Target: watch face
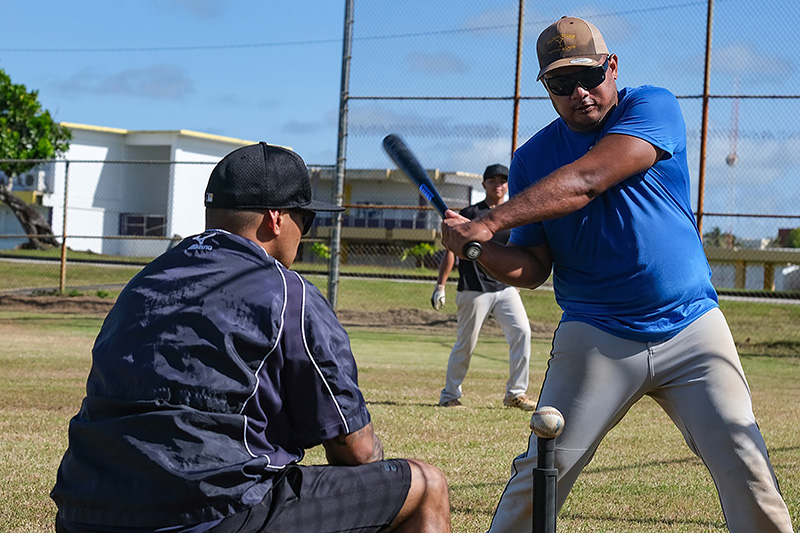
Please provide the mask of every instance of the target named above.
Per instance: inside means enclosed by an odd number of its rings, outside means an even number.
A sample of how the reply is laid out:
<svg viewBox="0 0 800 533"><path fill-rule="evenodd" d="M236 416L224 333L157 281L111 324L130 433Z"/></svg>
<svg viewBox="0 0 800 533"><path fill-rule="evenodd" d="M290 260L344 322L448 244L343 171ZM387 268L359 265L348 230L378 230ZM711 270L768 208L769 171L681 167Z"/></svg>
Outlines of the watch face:
<svg viewBox="0 0 800 533"><path fill-rule="evenodd" d="M468 260L475 260L479 258L482 252L482 249L480 244L476 242L466 244L464 250L464 254Z"/></svg>

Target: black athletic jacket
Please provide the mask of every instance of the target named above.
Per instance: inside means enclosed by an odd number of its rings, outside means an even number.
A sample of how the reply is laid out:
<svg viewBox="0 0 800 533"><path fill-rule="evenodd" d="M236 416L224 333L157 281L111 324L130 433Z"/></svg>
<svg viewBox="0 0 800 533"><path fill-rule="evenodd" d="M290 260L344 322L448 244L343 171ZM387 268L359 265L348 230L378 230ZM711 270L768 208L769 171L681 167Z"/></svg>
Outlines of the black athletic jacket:
<svg viewBox="0 0 800 533"><path fill-rule="evenodd" d="M58 471L57 481L51 495L63 520L96 525L156 527L213 521L243 510L262 500L272 486L272 478L286 465L301 460L304 450L336 436L363 428L371 420L357 383L357 372L348 337L324 296L311 284L273 259L252 241L217 229L186 239L143 269L126 287L106 319L95 342L86 398L69 426L69 445Z"/></svg>

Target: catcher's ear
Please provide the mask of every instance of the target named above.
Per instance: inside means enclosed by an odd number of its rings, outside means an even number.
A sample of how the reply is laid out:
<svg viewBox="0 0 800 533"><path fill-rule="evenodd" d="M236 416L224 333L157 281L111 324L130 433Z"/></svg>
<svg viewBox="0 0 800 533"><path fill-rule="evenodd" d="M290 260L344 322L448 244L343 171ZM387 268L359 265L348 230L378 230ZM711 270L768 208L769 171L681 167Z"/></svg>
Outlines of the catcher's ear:
<svg viewBox="0 0 800 533"><path fill-rule="evenodd" d="M257 229L256 232L258 240L262 242L267 242L272 240L280 234L281 229L283 222L283 218L280 210L265 210Z"/></svg>

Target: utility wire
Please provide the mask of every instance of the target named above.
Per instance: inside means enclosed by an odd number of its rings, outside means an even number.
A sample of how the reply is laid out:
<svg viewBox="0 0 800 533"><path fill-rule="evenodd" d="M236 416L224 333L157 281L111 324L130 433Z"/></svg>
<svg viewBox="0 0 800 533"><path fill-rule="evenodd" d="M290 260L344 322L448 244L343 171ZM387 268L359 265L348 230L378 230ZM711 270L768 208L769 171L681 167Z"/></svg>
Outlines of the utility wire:
<svg viewBox="0 0 800 533"><path fill-rule="evenodd" d="M0 48L0 52L15 53L107 53L189 51L197 51L296 46L341 43L341 38L324 39L235 44L134 47L73 48ZM508 24L415 32L357 37L353 37L354 41L368 41L385 40L442 35L480 32L501 29L516 28L518 24ZM592 18L638 14L706 5L707 0L695 0L683 3L627 10L610 13L592 15ZM530 21L523 25L540 27L551 21Z"/></svg>

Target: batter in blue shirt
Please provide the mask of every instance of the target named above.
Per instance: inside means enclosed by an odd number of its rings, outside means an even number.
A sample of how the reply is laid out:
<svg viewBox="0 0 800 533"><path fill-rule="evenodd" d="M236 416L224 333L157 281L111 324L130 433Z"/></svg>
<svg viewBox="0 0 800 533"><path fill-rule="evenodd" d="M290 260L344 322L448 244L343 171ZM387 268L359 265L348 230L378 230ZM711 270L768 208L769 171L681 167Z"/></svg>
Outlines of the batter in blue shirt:
<svg viewBox="0 0 800 533"><path fill-rule="evenodd" d="M537 287L552 274L556 300L563 310L537 405L556 407L564 416L564 430L556 440L557 508L561 507L581 470L588 464L603 438L643 395L653 398L681 431L688 446L703 461L714 479L728 529L733 532L792 532L791 521L752 409L751 396L733 340L710 280L710 271L690 206L685 127L677 100L665 89L648 86L618 90L619 57L609 52L599 30L588 21L566 16L546 28L537 40L540 79L559 117L517 150L510 165L509 184L511 199L473 222L450 211L443 223L443 244L460 256L467 241L483 242L482 266L497 279L521 287ZM490 532L531 532L534 515L530 473L537 464L537 437L532 433L527 451L517 457L492 521ZM513 228L508 247L490 241L495 232Z"/></svg>
<svg viewBox="0 0 800 533"><path fill-rule="evenodd" d="M689 177L686 159L685 125L676 98L665 89L646 86L619 90L618 103L601 127L587 132L572 130L563 119L555 120L516 151L510 170L510 194L514 196L554 171L571 163L588 153L601 138L613 134L631 136L645 141L661 151L661 157L651 166L610 187L602 194L578 210L560 217L513 228L511 242L517 246L532 247L547 244L553 259L553 283L557 300L564 312L563 321L583 321L610 333L634 340L655 341L667 339L717 305L716 295L710 280L710 273L690 205ZM675 260L676 249L681 260Z"/></svg>

